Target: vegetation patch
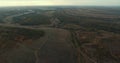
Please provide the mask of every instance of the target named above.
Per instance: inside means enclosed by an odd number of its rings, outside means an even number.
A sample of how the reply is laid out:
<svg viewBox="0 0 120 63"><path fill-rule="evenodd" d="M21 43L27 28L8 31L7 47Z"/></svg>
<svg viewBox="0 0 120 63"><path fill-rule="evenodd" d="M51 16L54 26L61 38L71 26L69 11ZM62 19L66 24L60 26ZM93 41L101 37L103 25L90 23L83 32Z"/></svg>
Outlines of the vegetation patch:
<svg viewBox="0 0 120 63"><path fill-rule="evenodd" d="M14 48L17 47L17 43L20 43L25 41L26 40L30 40L28 39L33 40L39 39L39 38L44 36L45 34L45 32L41 30L31 29L24 28L20 28L6 27L0 27L0 53L4 53L2 52L12 49L10 48Z"/></svg>

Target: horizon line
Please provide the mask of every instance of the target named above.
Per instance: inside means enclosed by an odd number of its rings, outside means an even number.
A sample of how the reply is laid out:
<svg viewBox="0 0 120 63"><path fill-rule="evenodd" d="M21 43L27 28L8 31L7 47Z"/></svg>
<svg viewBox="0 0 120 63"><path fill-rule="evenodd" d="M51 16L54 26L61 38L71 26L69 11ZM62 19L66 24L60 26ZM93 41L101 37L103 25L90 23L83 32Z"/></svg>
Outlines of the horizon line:
<svg viewBox="0 0 120 63"><path fill-rule="evenodd" d="M44 6L52 7L59 6L69 6L67 7L74 6L81 6L92 7L96 7L94 6L98 7L96 6L101 7L120 7L120 5L25 5L21 6L23 5L20 5L16 6L0 6L1 7L31 7Z"/></svg>

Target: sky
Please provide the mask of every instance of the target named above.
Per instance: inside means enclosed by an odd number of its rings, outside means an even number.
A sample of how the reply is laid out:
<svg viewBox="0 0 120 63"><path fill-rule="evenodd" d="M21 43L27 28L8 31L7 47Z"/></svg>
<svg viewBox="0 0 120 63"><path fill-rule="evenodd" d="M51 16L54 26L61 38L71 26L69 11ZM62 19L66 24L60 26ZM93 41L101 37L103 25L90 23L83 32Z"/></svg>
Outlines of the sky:
<svg viewBox="0 0 120 63"><path fill-rule="evenodd" d="M120 6L120 0L0 0L0 6L40 6L38 5L43 6L49 6L47 5L51 6L64 5L62 6L66 5L69 6L70 5L77 6L81 5L79 6Z"/></svg>

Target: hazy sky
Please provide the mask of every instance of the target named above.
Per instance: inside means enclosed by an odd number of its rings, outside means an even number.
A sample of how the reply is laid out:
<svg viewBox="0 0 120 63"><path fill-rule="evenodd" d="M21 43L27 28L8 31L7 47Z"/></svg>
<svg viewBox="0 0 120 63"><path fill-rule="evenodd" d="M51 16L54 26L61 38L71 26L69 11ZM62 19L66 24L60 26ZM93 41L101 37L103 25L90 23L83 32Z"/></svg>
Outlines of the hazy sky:
<svg viewBox="0 0 120 63"><path fill-rule="evenodd" d="M120 0L0 0L0 6L27 6L40 5L82 5L84 6L87 5L85 6L90 5L94 6L92 5L101 6L120 6Z"/></svg>

